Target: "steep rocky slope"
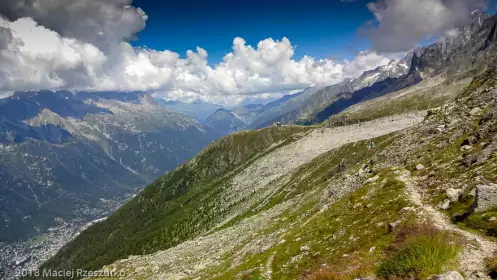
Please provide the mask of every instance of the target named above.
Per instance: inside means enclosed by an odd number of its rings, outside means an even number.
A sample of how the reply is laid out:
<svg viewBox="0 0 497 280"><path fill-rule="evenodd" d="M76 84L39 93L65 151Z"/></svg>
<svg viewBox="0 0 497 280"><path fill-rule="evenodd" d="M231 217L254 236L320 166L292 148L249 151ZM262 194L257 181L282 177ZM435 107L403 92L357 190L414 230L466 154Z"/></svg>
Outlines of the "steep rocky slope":
<svg viewBox="0 0 497 280"><path fill-rule="evenodd" d="M497 179L497 79L497 69L491 68L457 93L454 101L427 113L411 114L377 119L360 124L335 128L309 128L285 126L241 133L219 140L191 161L149 187L107 220L91 227L43 267L48 268L84 267L97 269L106 264L105 270L122 272L123 279L322 279L315 275L329 275L342 279L365 278L424 278L451 270L458 270L468 279L489 279L497 268L492 265L496 250L495 235L497 212L491 207L482 212L473 212L473 205L481 203L482 191L490 188ZM433 254L433 262L423 263L426 254Z"/></svg>
<svg viewBox="0 0 497 280"><path fill-rule="evenodd" d="M93 219L102 214L91 210L103 206L107 200L121 200L125 194L133 194L167 170L171 170L194 155L216 137L209 135L196 120L168 111L154 102L149 96L139 93L80 93L39 91L35 92L20 92L9 98L0 100L0 241L12 241L35 235L73 218Z"/></svg>
<svg viewBox="0 0 497 280"><path fill-rule="evenodd" d="M377 98L367 100L351 106L320 124L322 126L332 127L359 123L373 119L388 116L436 108L454 100L458 94L471 82L472 78L462 75L449 79L438 76L432 78L428 78L413 86L393 92Z"/></svg>

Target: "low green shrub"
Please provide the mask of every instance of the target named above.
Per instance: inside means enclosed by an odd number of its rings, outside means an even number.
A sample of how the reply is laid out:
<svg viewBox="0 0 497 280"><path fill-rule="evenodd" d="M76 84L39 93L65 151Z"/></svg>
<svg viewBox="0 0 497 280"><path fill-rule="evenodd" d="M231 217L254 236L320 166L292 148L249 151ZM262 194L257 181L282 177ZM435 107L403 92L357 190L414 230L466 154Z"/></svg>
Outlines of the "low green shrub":
<svg viewBox="0 0 497 280"><path fill-rule="evenodd" d="M485 231L487 235L493 236L497 236L497 208L491 210L483 212L478 213L474 213L468 216L465 222L466 226L470 228L481 230Z"/></svg>
<svg viewBox="0 0 497 280"><path fill-rule="evenodd" d="M442 273L455 259L460 249L459 241L449 234L425 227L417 230L412 230L407 234L401 233L396 243L392 246L390 254L384 262L382 262L377 272L378 276L384 279L423 279L432 275Z"/></svg>
<svg viewBox="0 0 497 280"><path fill-rule="evenodd" d="M496 253L494 257L487 260L487 265L489 276L493 279L497 279L497 255Z"/></svg>

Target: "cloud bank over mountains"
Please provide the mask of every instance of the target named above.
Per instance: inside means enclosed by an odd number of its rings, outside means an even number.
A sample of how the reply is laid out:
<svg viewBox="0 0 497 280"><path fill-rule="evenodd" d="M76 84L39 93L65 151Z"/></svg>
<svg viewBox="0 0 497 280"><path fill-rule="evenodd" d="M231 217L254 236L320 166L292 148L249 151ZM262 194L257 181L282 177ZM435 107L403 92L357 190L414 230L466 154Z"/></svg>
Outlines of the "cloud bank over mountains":
<svg viewBox="0 0 497 280"><path fill-rule="evenodd" d="M176 100L191 100L198 99L228 104L240 102L248 96L267 96L272 93L288 92L317 84L331 84L360 75L365 71L389 63L389 58L372 51L362 51L351 61L337 61L329 59L317 59L306 56L299 60L294 59L294 47L286 37L279 40L269 38L261 41L255 46L250 46L241 38L234 38L231 52L224 57L223 61L214 66L209 65L207 51L199 47L193 51L187 51L185 58L174 52L132 47L129 43L146 25L147 16L141 9L132 6L132 0L3 0L0 5L0 93L18 90L45 89L148 91ZM380 51L396 51L408 49L427 33L435 33L461 19L449 20L445 9L468 9L474 5L461 5L465 0L444 1L438 0L421 0L427 4L439 4L431 7L444 24L426 23L429 27L414 28L418 14L408 14L414 0L386 0L370 4L370 8L380 23L373 37L373 46ZM409 27L413 28L413 40L402 38L405 42L392 48L401 34L408 31ZM433 16L427 7L420 12ZM387 27L401 23L400 27L391 30ZM444 2L454 2L450 6Z"/></svg>
<svg viewBox="0 0 497 280"><path fill-rule="evenodd" d="M253 48L241 38L234 39L231 53L225 56L222 62L213 67L209 65L207 52L199 47L194 51L188 51L185 58L174 52L133 47L127 42L145 27L147 16L141 9L131 6L132 0L21 0L5 0L0 5L0 64L0 91L39 89L105 90L131 91L136 90L152 91L177 99L199 99L221 102L239 102L246 96L301 89L315 84L330 84L359 75L364 71L387 63L388 59L372 52L362 52L352 61L317 60L311 57L305 57L298 61L294 59L294 47L287 38L276 40L269 38L260 42Z"/></svg>

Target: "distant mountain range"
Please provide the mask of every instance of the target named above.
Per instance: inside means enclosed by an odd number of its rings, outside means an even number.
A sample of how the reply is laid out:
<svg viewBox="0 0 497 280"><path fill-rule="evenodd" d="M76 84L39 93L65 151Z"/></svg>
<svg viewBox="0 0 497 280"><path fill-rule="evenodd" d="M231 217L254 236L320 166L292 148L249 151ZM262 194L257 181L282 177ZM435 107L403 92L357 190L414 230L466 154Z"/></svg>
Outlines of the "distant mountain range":
<svg viewBox="0 0 497 280"><path fill-rule="evenodd" d="M230 112L233 116L229 115L225 112L224 116L228 118L225 122L229 122L229 119L236 118L245 124L244 128L256 129L271 125L276 122L287 123L296 123L307 124L315 122L314 117L337 99L342 94L349 94L364 88L370 87L376 83L391 78L397 78L406 74L409 72L410 64L413 57L413 53L409 53L405 58L399 61L392 60L389 64L364 72L358 79L347 79L340 83L328 86L319 86L311 87L301 92L286 95L279 99L265 104L248 104L239 106L231 109L223 108ZM179 112L196 118L202 122L209 115L215 113L217 109L222 108L220 105L211 104L198 101L191 103L184 103L177 101L165 101L159 98L159 102L172 111ZM220 114L216 118L221 118Z"/></svg>
<svg viewBox="0 0 497 280"><path fill-rule="evenodd" d="M301 92L285 96L275 101L264 104L252 104L244 105L228 110L237 118L246 124L246 128L255 129L265 127L277 122L288 124L292 123L308 125L318 123L358 102L373 98L418 83L422 77L417 75L417 70L422 69L425 75L437 75L444 71L451 72L457 71L462 72L484 62L487 57L482 50L491 46L491 42L496 41L497 35L495 31L488 33L493 28L489 22L489 15L476 10L472 15L473 19L469 24L458 26L453 29L435 43L409 53L402 59L398 61L393 60L388 64L365 72L359 77L355 79L347 79L337 84L327 86L311 87ZM198 101L188 104L174 101L162 102L170 110L192 116L202 121L222 106L206 103ZM470 41L477 41L482 44L477 44L472 47L467 46ZM457 67L447 67L458 62ZM479 53L477 57L472 54Z"/></svg>
<svg viewBox="0 0 497 280"><path fill-rule="evenodd" d="M219 109L224 107L223 106L211 103L203 102L199 100L189 103L178 101L167 101L161 98L156 98L157 102L165 106L170 111L179 113L187 115L195 118L202 123L205 119L209 116Z"/></svg>
<svg viewBox="0 0 497 280"><path fill-rule="evenodd" d="M16 92L13 96L0 100L0 241L11 241L35 235L54 225L56 219L70 220L76 217L92 218L91 208L103 200L136 192L156 178L173 169L199 152L211 142L224 134L238 129L238 123L233 129L224 127L218 130L214 122L209 123L208 129L191 117L171 111L160 105L149 95L142 93L103 92L97 93L81 92L76 94L66 91L35 91L31 92Z"/></svg>
<svg viewBox="0 0 497 280"><path fill-rule="evenodd" d="M388 64L366 72L362 74L359 78L353 80L347 79L340 83L333 85L321 87L312 87L300 93L284 97L280 100L271 103L251 113L255 116L249 123L249 127L254 128L258 128L270 125L275 122L290 123L308 123L307 119L311 119L318 113L323 110L335 100L340 94L349 93L371 86L377 82L392 78L400 77L408 72L412 54L408 54L403 60L397 61L392 61Z"/></svg>
<svg viewBox="0 0 497 280"><path fill-rule="evenodd" d="M244 129L247 125L237 117L231 112L225 109L219 109L203 121L202 124L206 130L215 135L219 135L219 137L233 133Z"/></svg>

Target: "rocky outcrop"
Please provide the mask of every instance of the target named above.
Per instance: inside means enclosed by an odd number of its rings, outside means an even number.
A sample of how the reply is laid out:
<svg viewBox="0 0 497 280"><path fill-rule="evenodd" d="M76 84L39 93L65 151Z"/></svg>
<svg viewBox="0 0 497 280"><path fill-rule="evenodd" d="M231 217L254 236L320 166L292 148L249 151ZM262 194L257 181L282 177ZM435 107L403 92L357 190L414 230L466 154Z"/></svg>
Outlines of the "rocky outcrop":
<svg viewBox="0 0 497 280"><path fill-rule="evenodd" d="M481 185L476 188L476 199L474 211L477 212L483 212L491 209L497 207L497 184L491 184L491 183L487 185Z"/></svg>

